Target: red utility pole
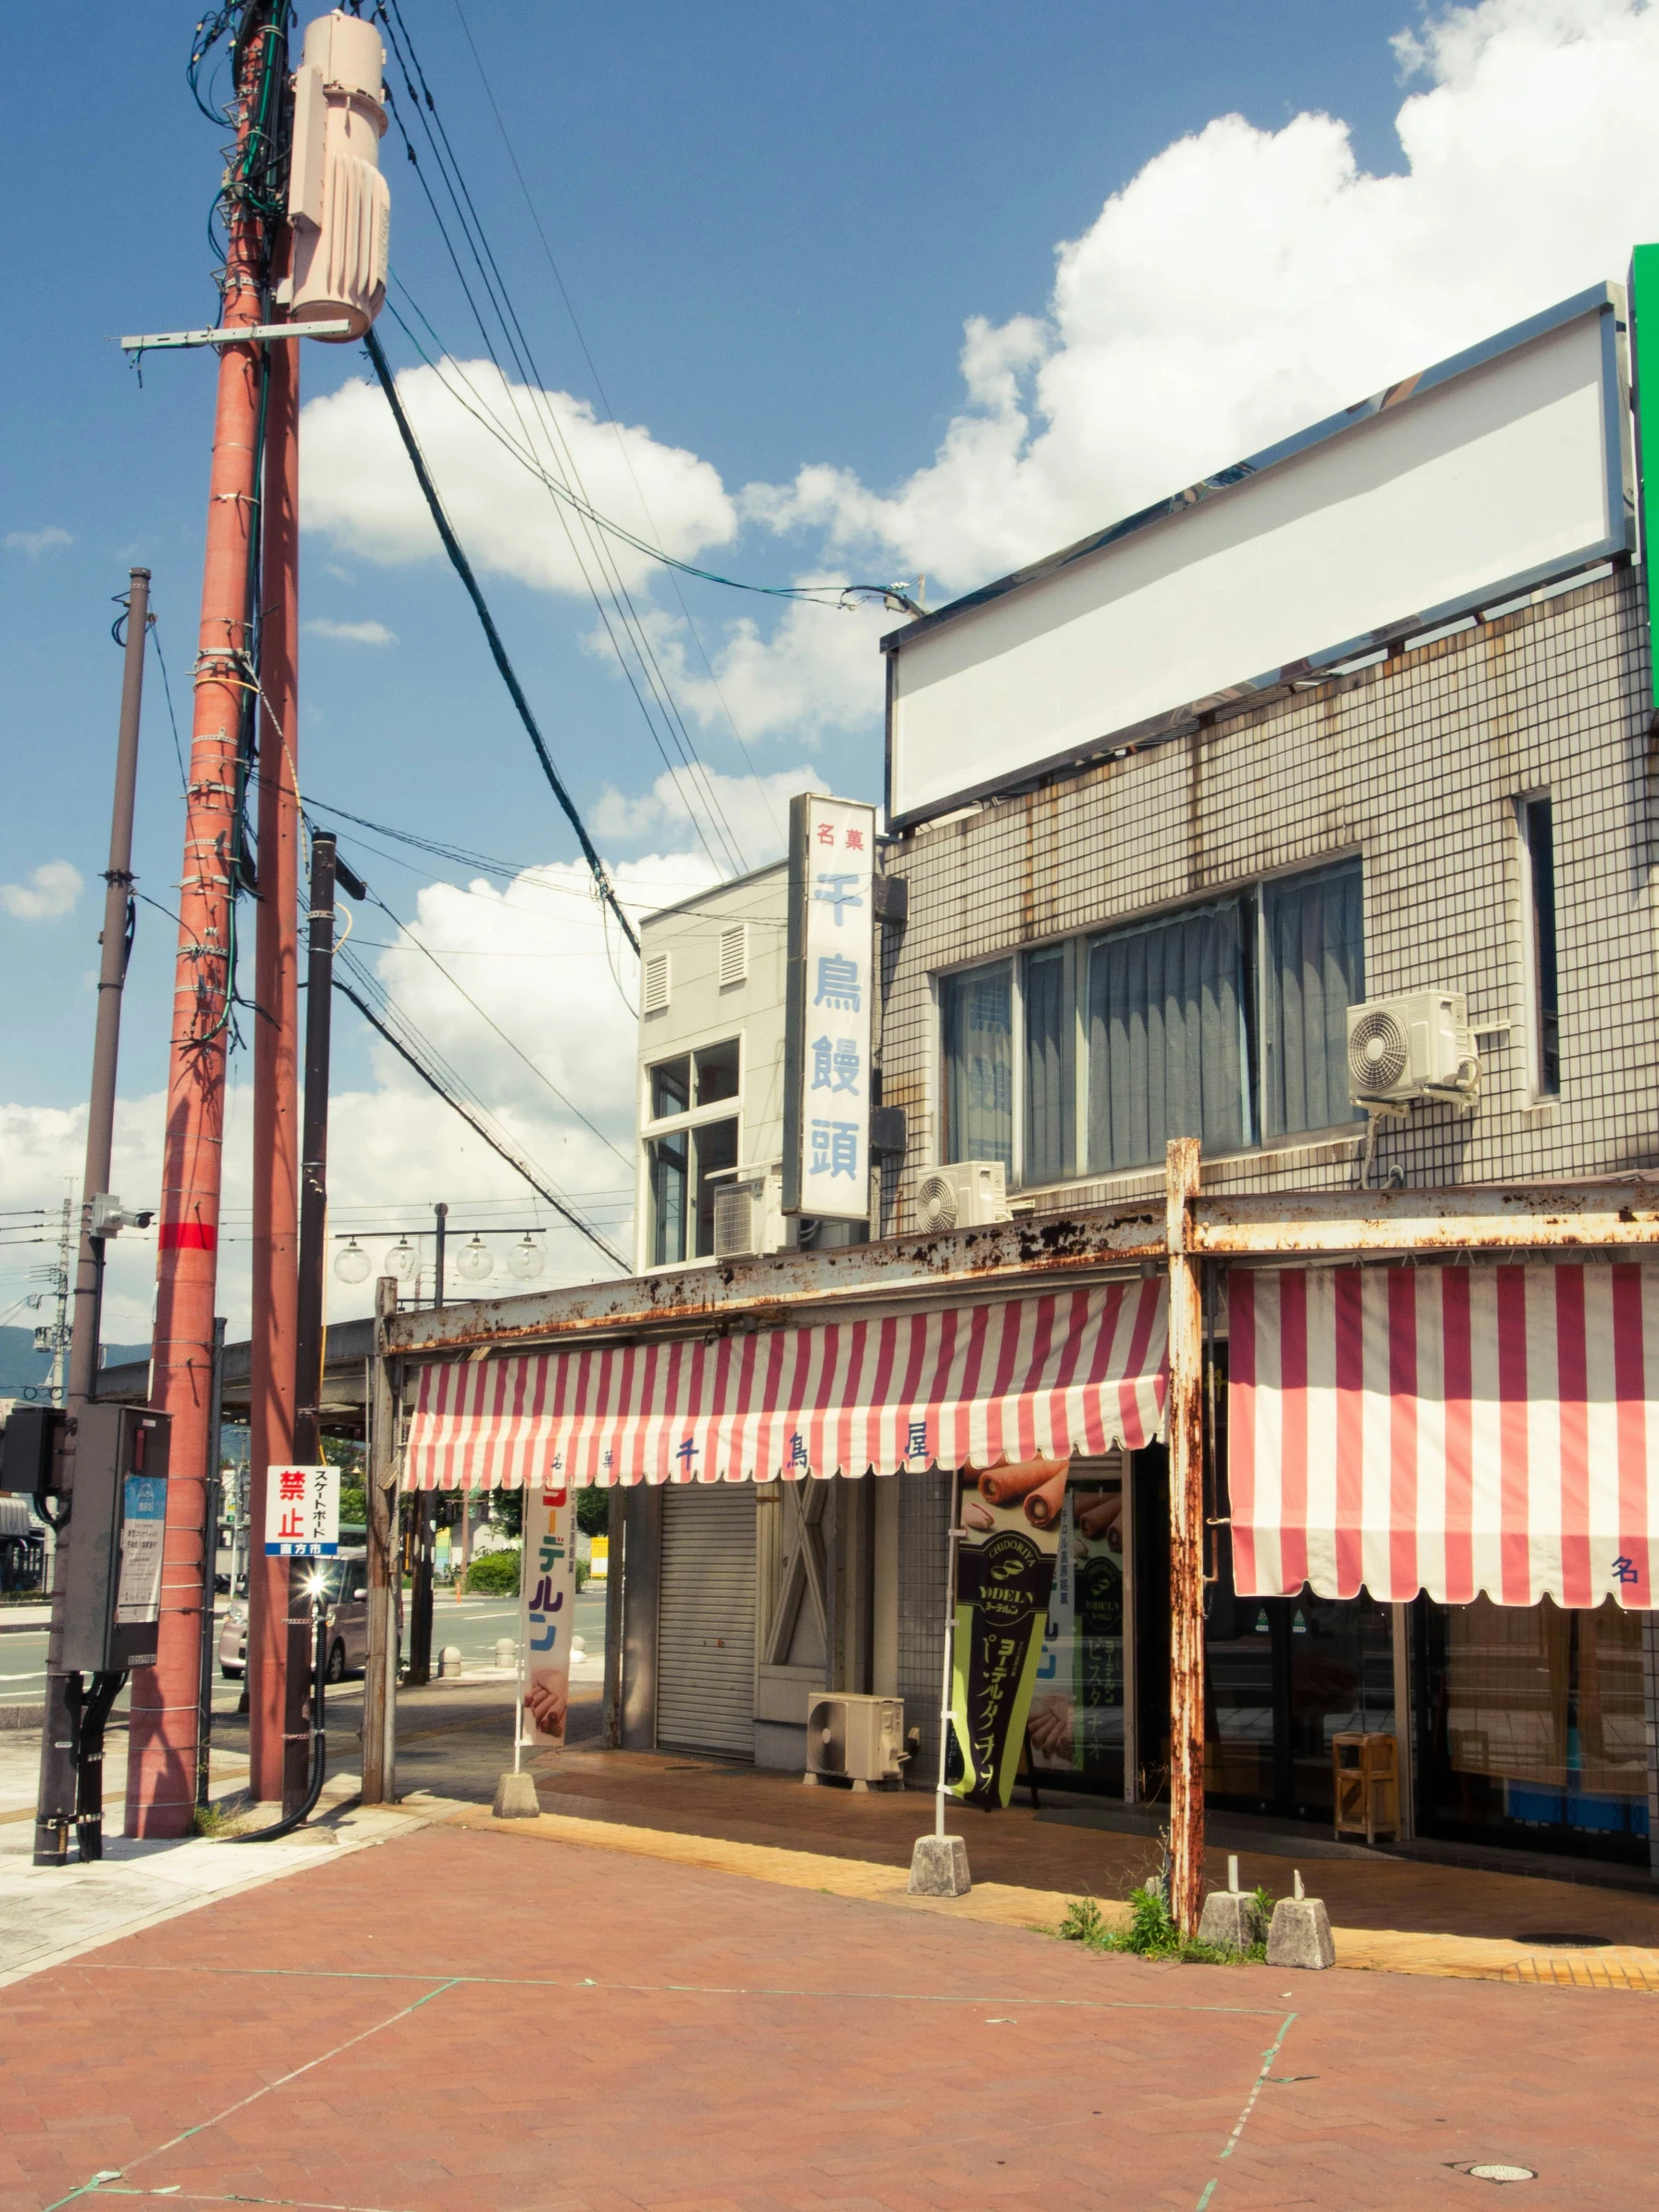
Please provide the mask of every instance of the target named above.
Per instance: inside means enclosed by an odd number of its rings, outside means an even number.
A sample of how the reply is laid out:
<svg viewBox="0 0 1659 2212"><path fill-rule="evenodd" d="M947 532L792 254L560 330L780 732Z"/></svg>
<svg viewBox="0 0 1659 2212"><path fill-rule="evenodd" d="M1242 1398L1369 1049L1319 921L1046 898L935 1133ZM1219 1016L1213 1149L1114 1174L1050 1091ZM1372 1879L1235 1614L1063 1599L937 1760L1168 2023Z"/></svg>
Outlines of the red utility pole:
<svg viewBox="0 0 1659 2212"><path fill-rule="evenodd" d="M191 1832L195 1814L201 1610L211 1599L210 1541L205 1519L212 1434L214 1323L222 1182L225 1072L231 1016L243 710L253 674L251 585L258 514L262 364L254 345L224 345L220 357L182 880L159 1233L158 1297L153 1350L153 1404L172 1416L172 1447L157 1665L133 1672L125 1832L132 1837L175 1837ZM266 258L263 220L246 188L257 129L285 69L285 37L269 19L240 45L238 141L224 207L229 230L223 320L227 326L258 324L265 316Z"/></svg>
<svg viewBox="0 0 1659 2212"><path fill-rule="evenodd" d="M289 341L271 346L266 422L258 789L259 899L256 928L253 1119L253 1285L251 1361L251 1523L248 1644L251 1788L258 1802L287 1801L297 1775L297 1800L304 1795L308 1750L301 1709L309 1671L309 1618L294 1632L288 1621L289 1561L264 1555L263 1538L268 1468L293 1461L297 1288L297 906L301 826L297 771L298 343Z"/></svg>

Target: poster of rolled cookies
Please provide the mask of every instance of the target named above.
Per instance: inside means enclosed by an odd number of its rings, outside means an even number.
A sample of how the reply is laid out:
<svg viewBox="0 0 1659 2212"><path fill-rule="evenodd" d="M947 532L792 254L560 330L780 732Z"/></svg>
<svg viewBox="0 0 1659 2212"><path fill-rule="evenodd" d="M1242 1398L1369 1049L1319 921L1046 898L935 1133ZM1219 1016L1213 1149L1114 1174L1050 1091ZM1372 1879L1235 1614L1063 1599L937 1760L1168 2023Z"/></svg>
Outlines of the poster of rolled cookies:
<svg viewBox="0 0 1659 2212"><path fill-rule="evenodd" d="M1120 1788L1124 1737L1123 1596L1123 1499L1121 1458L1116 1452L1103 1461L1075 1462L1062 1516L1052 1592L1028 1721L1033 1764L1040 1771L1085 1773L1111 1779Z"/></svg>
<svg viewBox="0 0 1659 2212"><path fill-rule="evenodd" d="M568 1487L534 1486L524 1490L523 1543L520 1591L526 1739L540 1747L563 1746L565 1732L576 1596L574 1507Z"/></svg>
<svg viewBox="0 0 1659 2212"><path fill-rule="evenodd" d="M1066 1494L1067 1461L1035 1460L964 1471L960 1511L952 1682L952 1728L963 1771L952 1786L956 1795L985 1808L1008 1805L1020 1758L1047 1615Z"/></svg>

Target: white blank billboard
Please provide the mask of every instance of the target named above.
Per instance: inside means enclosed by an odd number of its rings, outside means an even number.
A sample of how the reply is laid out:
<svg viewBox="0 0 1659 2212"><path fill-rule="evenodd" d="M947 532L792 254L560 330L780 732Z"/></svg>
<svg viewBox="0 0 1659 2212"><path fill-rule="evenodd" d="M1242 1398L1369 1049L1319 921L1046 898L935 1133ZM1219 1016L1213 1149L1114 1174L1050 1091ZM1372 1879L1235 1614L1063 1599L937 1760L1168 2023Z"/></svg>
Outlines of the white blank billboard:
<svg viewBox="0 0 1659 2212"><path fill-rule="evenodd" d="M1614 331L1622 296L1603 285L1066 553L926 618L889 639L888 815L895 826L1174 722L1409 627L1444 618L1630 545L1622 393Z"/></svg>

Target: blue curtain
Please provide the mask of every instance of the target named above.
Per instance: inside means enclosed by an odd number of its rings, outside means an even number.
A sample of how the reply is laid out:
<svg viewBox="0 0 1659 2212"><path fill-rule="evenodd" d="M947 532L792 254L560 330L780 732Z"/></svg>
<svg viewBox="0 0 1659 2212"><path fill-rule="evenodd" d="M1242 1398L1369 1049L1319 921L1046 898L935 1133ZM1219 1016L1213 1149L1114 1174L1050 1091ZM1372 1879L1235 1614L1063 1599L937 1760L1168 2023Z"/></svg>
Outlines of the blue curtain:
<svg viewBox="0 0 1659 2212"><path fill-rule="evenodd" d="M1012 1178L1012 1036L1011 963L1005 962L941 979L945 1067L945 1160L999 1161Z"/></svg>
<svg viewBox="0 0 1659 2212"><path fill-rule="evenodd" d="M1168 1139L1196 1135L1208 1151L1236 1150L1252 1141L1245 1027L1245 929L1241 901L1234 899L1094 940L1089 954L1089 1170L1098 1174L1162 1161Z"/></svg>
<svg viewBox="0 0 1659 2212"><path fill-rule="evenodd" d="M1346 1020L1349 1005L1364 999L1364 926L1362 865L1358 857L1330 869L1269 882L1263 886L1265 957L1265 1116L1270 1137L1332 1127L1359 1118L1348 1091Z"/></svg>
<svg viewBox="0 0 1659 2212"><path fill-rule="evenodd" d="M1027 956L1024 971L1024 1005L1026 1077L1022 1181L1027 1184L1055 1183L1074 1174L1075 1075L1075 1020L1071 993L1067 990L1066 953L1058 947Z"/></svg>

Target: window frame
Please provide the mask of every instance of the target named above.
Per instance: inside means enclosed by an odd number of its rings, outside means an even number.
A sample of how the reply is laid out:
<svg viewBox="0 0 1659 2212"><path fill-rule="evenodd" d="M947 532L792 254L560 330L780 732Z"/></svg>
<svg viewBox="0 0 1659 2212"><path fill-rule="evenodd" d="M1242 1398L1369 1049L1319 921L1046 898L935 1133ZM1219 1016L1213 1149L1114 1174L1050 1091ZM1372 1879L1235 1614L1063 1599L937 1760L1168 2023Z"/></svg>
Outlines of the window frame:
<svg viewBox="0 0 1659 2212"><path fill-rule="evenodd" d="M1089 1059L1088 978L1093 946L1100 940L1178 920L1184 914L1236 900L1240 904L1243 983L1240 1018L1244 1074L1242 1108L1249 1141L1221 1157L1239 1157L1326 1141L1352 1133L1360 1116L1312 1129L1270 1135L1268 1128L1269 973L1268 886L1300 877L1314 877L1358 863L1361 880L1361 953L1364 960L1367 912L1364 846L1358 843L1261 871L1198 896L1171 901L1085 929L1075 929L932 971L930 978L935 1042L937 1154L939 1165L960 1156L951 1149L949 1058L947 1048L946 987L980 970L1010 968L1010 1034L1013 1065L1009 1191L1041 1191L1156 1172L1155 1161L1138 1168L1092 1170L1088 1165ZM1030 1180L1026 1170L1029 1071L1026 995L1028 961L1058 951L1065 957L1064 990L1069 1011L1071 1133L1066 1172L1054 1179Z"/></svg>
<svg viewBox="0 0 1659 2212"><path fill-rule="evenodd" d="M1521 941L1524 988L1528 1103L1534 1107L1554 1104L1562 1094L1560 994L1560 874L1554 794L1550 788L1535 788L1515 795L1513 806L1521 885ZM1543 1002L1543 966L1539 938L1541 919L1532 832L1532 811L1540 805L1549 808L1550 880L1550 926L1554 980L1554 1081L1550 1083L1545 1037L1545 1008Z"/></svg>
<svg viewBox="0 0 1659 2212"><path fill-rule="evenodd" d="M743 1174L749 1058L747 1028L724 1023L697 1037L678 1040L639 1062L638 1177L636 1219L641 1225L642 1272L661 1272L707 1264L710 1256L696 1253L699 1196L698 1131L727 1121L735 1124L736 1167L713 1172L732 1178ZM737 1048L738 1074L735 1092L701 1107L693 1103L683 1110L663 1117L652 1115L655 1069L669 1062L684 1059L688 1067L688 1095L696 1101L698 1054L734 1042ZM655 1259L657 1241L656 1145L681 1134L687 1138L684 1215L686 1252L679 1260Z"/></svg>

